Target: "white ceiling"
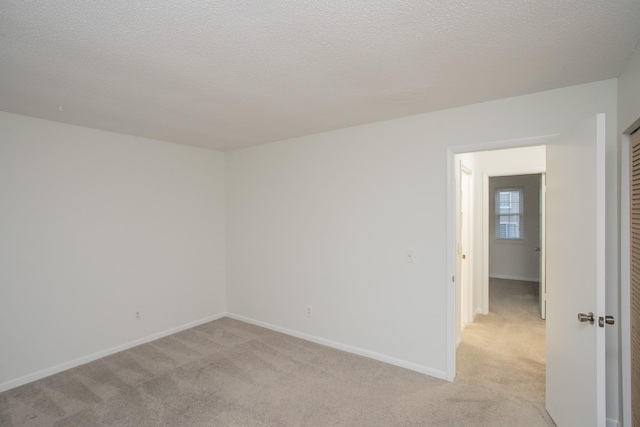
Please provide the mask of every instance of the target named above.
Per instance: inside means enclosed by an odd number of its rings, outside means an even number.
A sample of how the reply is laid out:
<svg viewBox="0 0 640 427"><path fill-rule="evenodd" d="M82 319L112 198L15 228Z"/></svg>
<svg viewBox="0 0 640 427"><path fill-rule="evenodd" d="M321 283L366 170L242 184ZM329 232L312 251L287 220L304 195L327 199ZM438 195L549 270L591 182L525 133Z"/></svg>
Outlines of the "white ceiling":
<svg viewBox="0 0 640 427"><path fill-rule="evenodd" d="M640 0L425 0L421 1L321 0L312 1L102 0L0 0L0 110L62 122L222 150L228 150L365 123L616 77L640 40Z"/></svg>

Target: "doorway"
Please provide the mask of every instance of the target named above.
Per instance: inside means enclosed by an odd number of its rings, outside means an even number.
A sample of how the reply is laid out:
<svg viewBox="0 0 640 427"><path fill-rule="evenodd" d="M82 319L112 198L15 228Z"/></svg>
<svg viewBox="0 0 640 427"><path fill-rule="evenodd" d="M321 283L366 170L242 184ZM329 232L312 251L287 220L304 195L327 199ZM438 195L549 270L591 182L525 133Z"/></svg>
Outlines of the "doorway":
<svg viewBox="0 0 640 427"><path fill-rule="evenodd" d="M489 314L490 241L495 235L495 227L490 226L490 221L494 221L490 207L495 201L495 189L490 188L490 178L520 175L537 175L538 178L529 177L527 186L533 188L533 195L540 192L540 174L544 173L546 168L546 147L541 144L536 146L460 153L455 155L456 179L454 184L456 228L452 237L458 245L456 261L453 266L455 287L456 310L459 314L462 304L458 299L462 294L459 284L461 280L456 281L455 277L462 278L461 272L463 256L469 254L461 250L463 235L462 231L463 189L463 177L471 177L469 191L472 195L469 210L470 252L471 256L467 256L471 287L469 300L468 319L472 322L476 314ZM527 253L531 260L529 269L524 273L516 274L508 271L499 278L510 278L525 280L538 277L539 254L536 250L540 245L538 228L534 227L526 231L530 235L525 246L523 239L515 239L522 248L521 253ZM456 319L457 330L461 330L462 322ZM539 200L535 201L534 208L539 205ZM539 180L532 184L532 179ZM460 320L463 316L456 315Z"/></svg>
<svg viewBox="0 0 640 427"><path fill-rule="evenodd" d="M496 283L506 284L511 283L522 290L516 298L535 297L530 305L536 305L536 310L542 319L545 319L544 252L544 173L531 174L489 176L489 198L487 202L488 213L487 217L489 233L488 245L489 249L489 289ZM490 301L488 311L492 310Z"/></svg>
<svg viewBox="0 0 640 427"><path fill-rule="evenodd" d="M454 381L456 371L456 350L462 325L460 290L460 220L460 175L463 168L471 172L471 192L473 193L470 211L471 225L471 256L469 260L471 288L469 310L471 323L478 314L488 314L489 302L489 281L488 214L487 204L488 198L488 180L490 175L529 174L546 172L546 144L553 136L536 137L479 144L448 151L447 209L448 217L455 220L448 223L447 230L448 252L456 255L448 257L447 266L447 279L451 285L447 289L450 319L447 323L447 380Z"/></svg>
<svg viewBox="0 0 640 427"><path fill-rule="evenodd" d="M540 269L540 210L542 175L545 171L546 153L544 145L527 147L464 153L455 155L457 202L456 235L458 258L456 262L456 319L456 344L465 343L458 354L462 376L468 371L469 354L476 354L470 348L484 347L488 351L480 353L483 358L499 358L513 364L529 365L522 374L532 384L535 379L542 385L537 398L544 400L544 346L545 328L539 312L538 285ZM498 188L515 203L500 221L496 215L496 203L500 201ZM526 325L525 316L532 316L533 323ZM516 366L510 372L517 376L520 368ZM468 331L462 332L468 323ZM492 286L495 292L490 294Z"/></svg>

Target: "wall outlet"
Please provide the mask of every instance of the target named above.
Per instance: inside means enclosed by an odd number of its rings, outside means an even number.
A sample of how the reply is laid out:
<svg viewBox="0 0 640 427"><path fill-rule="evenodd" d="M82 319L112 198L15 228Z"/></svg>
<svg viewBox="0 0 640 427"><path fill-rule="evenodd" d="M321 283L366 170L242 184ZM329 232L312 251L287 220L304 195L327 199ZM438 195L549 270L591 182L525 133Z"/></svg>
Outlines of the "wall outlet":
<svg viewBox="0 0 640 427"><path fill-rule="evenodd" d="M311 306L307 306L306 311L306 316L308 317L312 317L312 310Z"/></svg>
<svg viewBox="0 0 640 427"><path fill-rule="evenodd" d="M138 321L141 319L141 314L138 310L135 314L135 320Z"/></svg>

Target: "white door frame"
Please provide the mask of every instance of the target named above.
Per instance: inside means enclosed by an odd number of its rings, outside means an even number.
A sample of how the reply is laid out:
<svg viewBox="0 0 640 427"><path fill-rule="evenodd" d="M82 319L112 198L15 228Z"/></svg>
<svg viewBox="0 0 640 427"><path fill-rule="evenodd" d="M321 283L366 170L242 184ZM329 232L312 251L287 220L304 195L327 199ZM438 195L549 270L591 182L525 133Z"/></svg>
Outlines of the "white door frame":
<svg viewBox="0 0 640 427"><path fill-rule="evenodd" d="M456 289L456 278L460 277L457 260L457 240L458 230L456 209L457 199L456 195L457 169L455 159L455 155L465 153L525 147L543 145L551 138L558 135L543 135L535 137L515 139L452 147L447 148L447 174L446 178L447 192L447 242L446 246L447 254L447 265L445 283L447 287L447 351L446 378L449 382L454 380L456 371L456 305L457 300ZM487 262L484 268L487 278L487 290L488 288L488 255Z"/></svg>
<svg viewBox="0 0 640 427"><path fill-rule="evenodd" d="M546 281L546 210L546 172L540 174L539 212L539 276L539 294L540 314L542 319L546 321L546 288L547 290Z"/></svg>

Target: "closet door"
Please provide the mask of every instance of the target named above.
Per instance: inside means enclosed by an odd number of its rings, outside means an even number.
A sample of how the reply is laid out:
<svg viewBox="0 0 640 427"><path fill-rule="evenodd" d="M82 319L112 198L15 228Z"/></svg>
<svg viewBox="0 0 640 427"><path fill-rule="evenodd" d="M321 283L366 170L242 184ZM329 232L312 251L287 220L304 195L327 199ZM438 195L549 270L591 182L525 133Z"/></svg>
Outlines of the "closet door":
<svg viewBox="0 0 640 427"><path fill-rule="evenodd" d="M629 299L630 303L630 336L631 385L632 426L640 426L640 130L636 130L630 137L631 164L630 169L631 180L630 184L631 194L630 206L631 244L631 278ZM625 302L625 295L621 301Z"/></svg>

